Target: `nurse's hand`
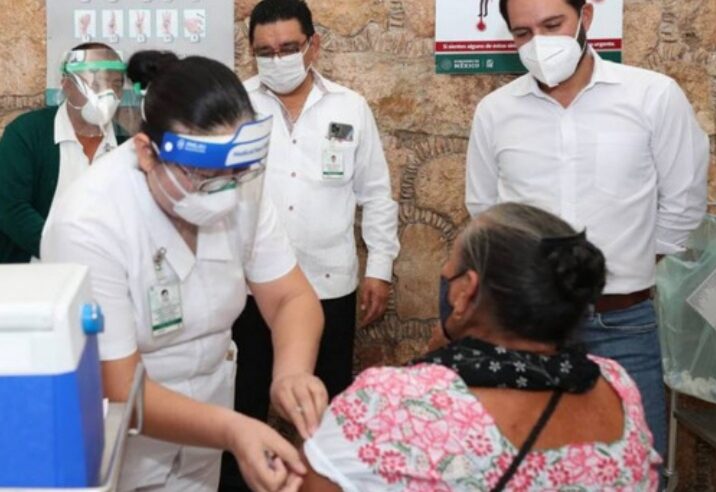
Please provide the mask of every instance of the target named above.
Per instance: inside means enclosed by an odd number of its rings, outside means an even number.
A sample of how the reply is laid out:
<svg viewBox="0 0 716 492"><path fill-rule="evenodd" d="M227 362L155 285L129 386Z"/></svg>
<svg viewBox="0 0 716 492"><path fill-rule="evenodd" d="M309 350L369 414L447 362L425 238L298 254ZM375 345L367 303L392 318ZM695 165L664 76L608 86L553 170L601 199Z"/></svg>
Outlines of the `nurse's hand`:
<svg viewBox="0 0 716 492"><path fill-rule="evenodd" d="M328 403L328 395L325 387L319 379L310 373L297 373L280 376L272 382L270 393L272 403L279 414L287 420L293 423L303 439L308 439L315 431L320 423L320 419Z"/></svg>
<svg viewBox="0 0 716 492"><path fill-rule="evenodd" d="M236 458L244 478L252 490L263 492L282 492L297 491L302 481L302 476L306 474L307 470L300 457L299 453L292 445L266 424L236 412L231 431L231 450Z"/></svg>

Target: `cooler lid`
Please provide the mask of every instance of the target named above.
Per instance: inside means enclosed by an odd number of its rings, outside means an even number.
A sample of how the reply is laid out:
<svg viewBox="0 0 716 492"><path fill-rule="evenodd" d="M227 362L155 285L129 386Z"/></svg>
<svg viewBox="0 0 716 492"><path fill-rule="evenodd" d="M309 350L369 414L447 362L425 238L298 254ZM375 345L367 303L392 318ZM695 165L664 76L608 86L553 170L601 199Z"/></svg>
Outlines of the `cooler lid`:
<svg viewBox="0 0 716 492"><path fill-rule="evenodd" d="M86 267L67 264L15 264L11 265L0 265L0 332L51 331L53 327L55 310L68 300L84 274Z"/></svg>

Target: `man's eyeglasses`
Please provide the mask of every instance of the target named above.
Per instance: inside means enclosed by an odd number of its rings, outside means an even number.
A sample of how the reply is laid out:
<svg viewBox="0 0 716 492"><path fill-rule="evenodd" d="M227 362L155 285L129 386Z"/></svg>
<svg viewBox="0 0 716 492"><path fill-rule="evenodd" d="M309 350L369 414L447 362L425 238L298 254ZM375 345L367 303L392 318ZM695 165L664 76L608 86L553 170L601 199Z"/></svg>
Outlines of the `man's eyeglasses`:
<svg viewBox="0 0 716 492"><path fill-rule="evenodd" d="M261 47L254 49L254 53L255 57L270 58L276 57L281 58L302 52L303 48L306 44L310 44L310 38L300 43L298 42L292 42L284 43L279 47L278 52L269 47Z"/></svg>

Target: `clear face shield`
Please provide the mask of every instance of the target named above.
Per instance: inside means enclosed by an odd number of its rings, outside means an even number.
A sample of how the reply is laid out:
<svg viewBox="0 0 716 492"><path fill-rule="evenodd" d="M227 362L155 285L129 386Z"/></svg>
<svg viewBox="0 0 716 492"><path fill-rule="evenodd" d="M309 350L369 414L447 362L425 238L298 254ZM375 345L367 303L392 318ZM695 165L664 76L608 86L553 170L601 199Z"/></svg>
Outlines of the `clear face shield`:
<svg viewBox="0 0 716 492"><path fill-rule="evenodd" d="M216 217L235 221L242 254L242 262L250 261L262 207L264 175L273 121L272 116L259 116L254 120L241 124L233 134L204 136L165 132L160 145L155 147L159 160L172 170L167 174L176 186L180 186L177 174L182 173L182 181L191 183L191 191L184 188L185 196L172 204L174 212L185 220L200 226L213 224Z"/></svg>
<svg viewBox="0 0 716 492"><path fill-rule="evenodd" d="M92 127L98 127L103 134L115 117L123 96L125 80L126 66L113 50L101 48L71 50L66 56L62 68L63 78L70 82L63 86L68 105L79 112L81 117L87 124L88 129L74 128L79 134L85 131L90 132Z"/></svg>

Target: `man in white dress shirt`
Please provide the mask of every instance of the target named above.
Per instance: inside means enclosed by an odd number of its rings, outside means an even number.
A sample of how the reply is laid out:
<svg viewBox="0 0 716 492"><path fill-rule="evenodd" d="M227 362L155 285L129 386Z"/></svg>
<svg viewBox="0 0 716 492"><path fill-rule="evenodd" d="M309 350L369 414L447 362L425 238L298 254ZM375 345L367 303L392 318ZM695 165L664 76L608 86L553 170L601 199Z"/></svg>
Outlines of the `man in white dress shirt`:
<svg viewBox="0 0 716 492"><path fill-rule="evenodd" d="M521 59L530 72L485 97L476 107L467 155L466 204L473 217L496 202L513 201L533 204L562 217L577 228L586 228L588 238L604 251L609 275L603 295L596 303L579 336L589 352L614 359L626 368L639 387L657 451L664 457L667 439L664 392L659 342L650 291L653 285L657 257L682 250L689 232L698 226L705 212L709 145L682 90L670 77L650 71L605 61L587 45L586 34L593 20L594 7L583 0L500 0L500 10L511 31Z"/></svg>
<svg viewBox="0 0 716 492"><path fill-rule="evenodd" d="M304 0L263 0L256 5L250 17L249 37L258 68L258 76L246 81L245 85L257 113L274 115L274 120L266 173L266 192L270 194L296 253L300 265L321 300L325 318L325 327L315 371L325 384L331 398L351 384L356 308L358 303L361 325L365 326L381 317L386 310L394 260L399 252L397 205L392 199L389 173L374 117L365 99L355 92L322 77L313 67L319 55L320 39L313 26L311 13ZM271 364L271 334L251 298L234 327L234 338L239 349L237 378L236 409L262 420L267 418ZM356 206L362 207L362 237L368 249L365 277L359 282L354 226ZM230 490L229 478L226 461L221 490Z"/></svg>

